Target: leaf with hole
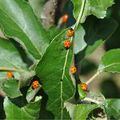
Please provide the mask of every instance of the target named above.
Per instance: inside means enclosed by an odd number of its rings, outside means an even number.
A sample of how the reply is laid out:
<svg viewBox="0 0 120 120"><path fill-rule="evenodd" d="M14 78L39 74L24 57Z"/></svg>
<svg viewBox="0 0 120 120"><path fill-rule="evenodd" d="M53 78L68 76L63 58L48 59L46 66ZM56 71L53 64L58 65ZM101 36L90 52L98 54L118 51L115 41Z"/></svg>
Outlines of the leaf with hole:
<svg viewBox="0 0 120 120"><path fill-rule="evenodd" d="M88 117L89 113L93 111L94 109L98 108L98 105L96 104L86 104L88 103L84 104L83 103L81 104L74 104L69 102L65 102L65 106L70 115L71 119L74 120L86 120Z"/></svg>

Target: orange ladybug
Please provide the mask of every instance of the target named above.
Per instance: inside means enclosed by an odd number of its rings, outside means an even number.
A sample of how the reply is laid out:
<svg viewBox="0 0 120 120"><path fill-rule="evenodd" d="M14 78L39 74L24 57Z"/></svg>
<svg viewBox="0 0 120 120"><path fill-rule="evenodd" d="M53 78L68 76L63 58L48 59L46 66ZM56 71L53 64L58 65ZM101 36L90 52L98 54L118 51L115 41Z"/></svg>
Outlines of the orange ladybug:
<svg viewBox="0 0 120 120"><path fill-rule="evenodd" d="M73 75L74 74L77 72L77 68L74 66L73 65L70 69L70 71Z"/></svg>
<svg viewBox="0 0 120 120"><path fill-rule="evenodd" d="M64 43L64 47L68 49L71 47L72 43L70 40L65 40Z"/></svg>
<svg viewBox="0 0 120 120"><path fill-rule="evenodd" d="M40 85L38 81L36 79L32 84L32 88L35 89L37 89Z"/></svg>
<svg viewBox="0 0 120 120"><path fill-rule="evenodd" d="M84 83L80 83L80 88L81 86L82 90L87 91L88 89L88 85Z"/></svg>
<svg viewBox="0 0 120 120"><path fill-rule="evenodd" d="M72 37L74 34L74 30L72 28L70 29L66 32L66 34L68 37Z"/></svg>
<svg viewBox="0 0 120 120"><path fill-rule="evenodd" d="M69 18L68 14L64 14L61 18L62 23L66 23L67 22Z"/></svg>
<svg viewBox="0 0 120 120"><path fill-rule="evenodd" d="M10 71L8 72L7 72L6 76L9 78L14 78L14 74Z"/></svg>

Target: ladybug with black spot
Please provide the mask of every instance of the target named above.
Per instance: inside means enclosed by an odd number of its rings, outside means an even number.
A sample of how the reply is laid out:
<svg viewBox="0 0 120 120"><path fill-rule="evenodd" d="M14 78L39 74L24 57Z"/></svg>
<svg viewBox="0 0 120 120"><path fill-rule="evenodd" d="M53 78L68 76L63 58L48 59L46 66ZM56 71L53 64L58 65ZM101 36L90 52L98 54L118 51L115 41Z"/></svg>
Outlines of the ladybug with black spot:
<svg viewBox="0 0 120 120"><path fill-rule="evenodd" d="M74 66L73 65L70 69L70 71L73 75L74 74L77 72L77 68Z"/></svg>
<svg viewBox="0 0 120 120"><path fill-rule="evenodd" d="M64 42L64 46L67 50L68 49L71 47L72 43L70 40L65 40Z"/></svg>
<svg viewBox="0 0 120 120"><path fill-rule="evenodd" d="M39 88L40 86L40 84L38 80L36 80L32 82L32 88L35 89Z"/></svg>
<svg viewBox="0 0 120 120"><path fill-rule="evenodd" d="M85 83L80 83L80 86L82 90L87 91L88 89L88 85Z"/></svg>

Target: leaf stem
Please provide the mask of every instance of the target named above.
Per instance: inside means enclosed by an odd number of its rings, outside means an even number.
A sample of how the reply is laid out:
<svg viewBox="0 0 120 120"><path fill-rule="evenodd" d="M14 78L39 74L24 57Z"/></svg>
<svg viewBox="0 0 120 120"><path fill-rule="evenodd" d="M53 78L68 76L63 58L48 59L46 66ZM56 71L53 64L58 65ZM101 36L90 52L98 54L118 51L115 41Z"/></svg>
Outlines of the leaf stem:
<svg viewBox="0 0 120 120"><path fill-rule="evenodd" d="M81 20L83 15L86 2L86 0L82 0L82 3L80 11L77 19L75 25L74 23L73 29L76 30L79 24L80 22L81 24ZM76 89L75 98L76 100L80 98L79 96L78 89L78 85L81 81L79 77L79 72L77 72L74 77L75 77ZM77 66L79 66L77 62L76 64L76 57L74 54L73 58L74 56L74 63L78 70L79 67ZM74 36L73 38L72 36L71 41L73 41L73 45L74 43ZM74 51L74 50L73 49L73 51Z"/></svg>
<svg viewBox="0 0 120 120"><path fill-rule="evenodd" d="M80 11L79 15L76 22L74 26L74 29L76 29L79 24L80 22L81 24L81 18L82 18L85 6L86 0L83 0Z"/></svg>
<svg viewBox="0 0 120 120"><path fill-rule="evenodd" d="M100 71L97 71L86 83L87 85L91 83L100 73Z"/></svg>

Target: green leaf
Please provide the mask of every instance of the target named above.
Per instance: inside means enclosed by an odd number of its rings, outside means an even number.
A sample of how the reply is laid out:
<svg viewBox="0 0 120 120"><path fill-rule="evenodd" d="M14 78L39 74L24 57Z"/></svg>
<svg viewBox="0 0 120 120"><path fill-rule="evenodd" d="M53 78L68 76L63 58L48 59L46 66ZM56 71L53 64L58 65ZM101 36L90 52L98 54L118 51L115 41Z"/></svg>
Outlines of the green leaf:
<svg viewBox="0 0 120 120"><path fill-rule="evenodd" d="M86 120L90 112L94 110L96 108L97 108L99 107L95 104L80 104L76 105L76 106L74 110L73 119L74 120Z"/></svg>
<svg viewBox="0 0 120 120"><path fill-rule="evenodd" d="M40 106L41 97L37 100L34 102L32 102L23 107L21 107L21 108L12 103L7 97L6 97L4 101L4 108L6 116L6 119L8 120L15 119L13 120L18 119L25 120L25 119L29 120L33 120L38 119L39 116Z"/></svg>
<svg viewBox="0 0 120 120"><path fill-rule="evenodd" d="M74 53L76 54L83 50L87 45L84 39L85 33L85 31L83 27L79 25L77 29L76 30L74 37Z"/></svg>
<svg viewBox="0 0 120 120"><path fill-rule="evenodd" d="M99 107L95 104L76 104L78 105L69 102L65 102L65 106L70 115L71 119L74 120L87 120L87 118L90 112L94 110L96 108L97 108Z"/></svg>
<svg viewBox="0 0 120 120"><path fill-rule="evenodd" d="M90 15L93 15L97 17L98 18L102 19L106 16L107 10L107 8L111 7L114 3L113 0L75 0L73 1L74 7L74 15L75 19L77 19L79 14L80 14L81 10L81 8L83 8L81 20L80 22L82 23L85 22L86 17Z"/></svg>
<svg viewBox="0 0 120 120"><path fill-rule="evenodd" d="M28 0L28 1L30 4L35 14L38 18L39 20L41 17L41 13L43 9L43 6L45 2L45 0Z"/></svg>
<svg viewBox="0 0 120 120"><path fill-rule="evenodd" d="M114 118L119 119L120 117L120 99L107 99L105 102L105 106L107 113L109 116L113 116Z"/></svg>
<svg viewBox="0 0 120 120"><path fill-rule="evenodd" d="M44 30L42 26L38 21L35 16L30 6L25 1L21 0L22 1L18 0L0 0L0 22L2 30L3 30L7 37L13 38L14 39L18 42L29 52L37 59L38 59L43 55L45 51L48 46L48 42L49 42L46 31Z"/></svg>
<svg viewBox="0 0 120 120"><path fill-rule="evenodd" d="M110 18L110 19L99 20L94 17L90 16L92 17L89 17L86 21L84 25L83 23L84 30L85 28L85 33L86 33L84 38L86 43L87 43L87 46L82 51L81 50L77 56L77 62L79 63L81 60L82 59L86 56L91 54L101 45L113 35L113 34L116 30L118 26L118 24L115 20Z"/></svg>
<svg viewBox="0 0 120 120"><path fill-rule="evenodd" d="M64 106L67 110L69 113L71 119L73 120L75 107L76 107L76 104L74 104L68 101L67 100L64 104Z"/></svg>
<svg viewBox="0 0 120 120"><path fill-rule="evenodd" d="M18 81L14 79L10 79L5 81L4 81L2 85L2 90L5 92L8 97L13 98L18 97L22 95L19 89L19 81Z"/></svg>
<svg viewBox="0 0 120 120"><path fill-rule="evenodd" d="M113 33L114 33L118 26L118 24L115 20L110 18L110 19L99 20L93 17L89 17L84 25L85 30L86 34L85 36L85 40L88 46L87 47L85 50L85 54L88 55L95 51L98 46L102 45L105 41L109 39L109 36L110 38Z"/></svg>
<svg viewBox="0 0 120 120"><path fill-rule="evenodd" d="M26 69L26 64L23 62L21 57L20 54L15 46L8 40L1 38L0 39L0 52L1 50L0 59L0 70L9 70L18 71L22 69Z"/></svg>
<svg viewBox="0 0 120 120"><path fill-rule="evenodd" d="M56 27L57 26L54 26L50 27L47 31L49 34L50 40L55 39L53 38L58 35L62 30ZM50 42L51 42L52 41L50 41Z"/></svg>
<svg viewBox="0 0 120 120"><path fill-rule="evenodd" d="M0 38L0 52L1 50L0 59L0 87L3 85L1 85L6 78L7 80L7 75L6 77L7 71L13 71L13 73L16 79L20 80L20 86L22 86L26 84L28 82L29 78L30 78L35 75L35 72L33 71L28 70L27 66L23 61L21 57L21 55L18 50L12 43L11 41L6 39Z"/></svg>
<svg viewBox="0 0 120 120"><path fill-rule="evenodd" d="M99 69L102 73L102 71L111 72L120 72L120 49L114 49L112 50L111 50L105 53L106 54L102 57L101 62L101 64L99 66L98 71Z"/></svg>
<svg viewBox="0 0 120 120"><path fill-rule="evenodd" d="M47 108L55 115L55 119L67 119L63 112L63 107L64 101L71 97L72 96L74 91L73 84L71 78L69 74L69 68L72 62L72 54L73 56L72 48L71 48L67 50L64 48L63 43L66 38L66 30L64 30L53 39L50 45L46 51L46 52L41 60L38 65L36 69L36 72L38 76L39 76L42 81L43 85L42 84L43 88L48 95L49 96L48 101Z"/></svg>

